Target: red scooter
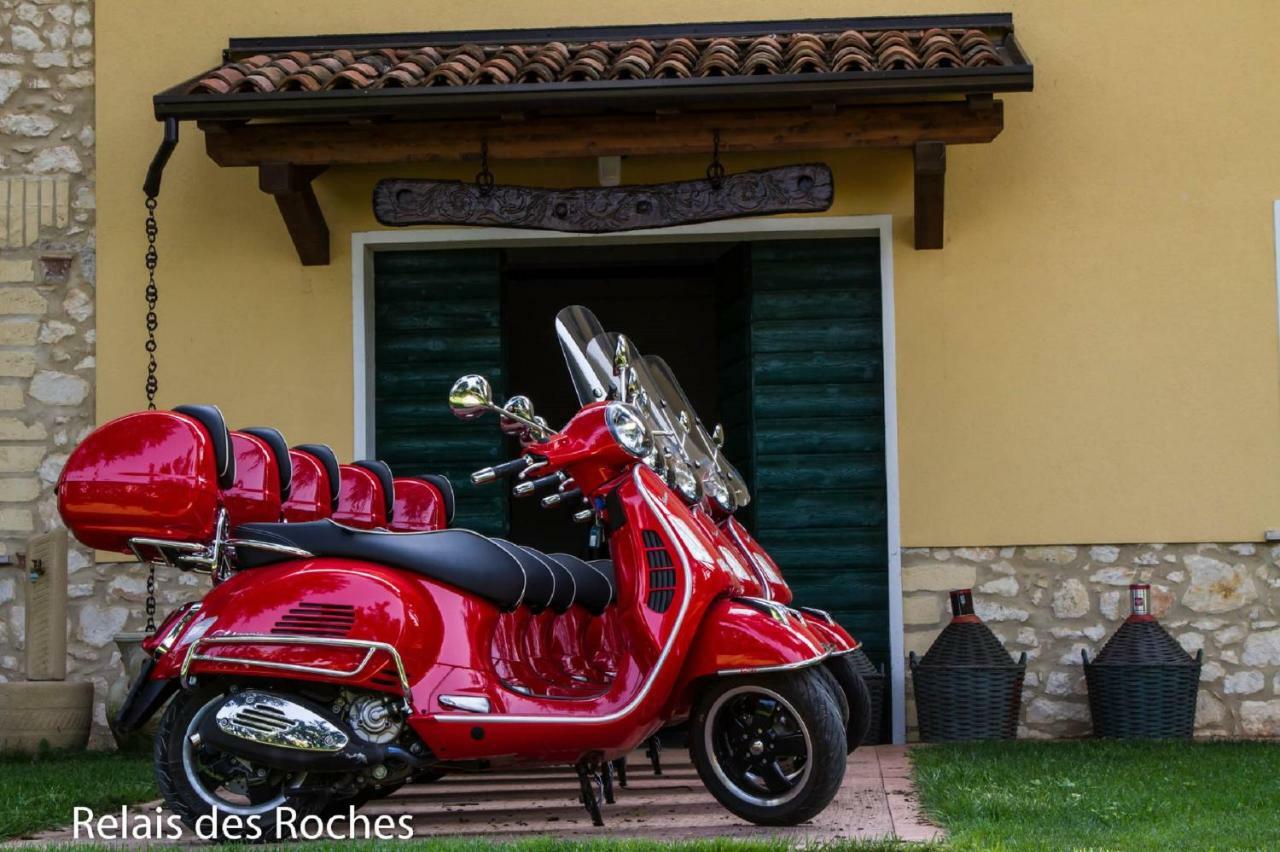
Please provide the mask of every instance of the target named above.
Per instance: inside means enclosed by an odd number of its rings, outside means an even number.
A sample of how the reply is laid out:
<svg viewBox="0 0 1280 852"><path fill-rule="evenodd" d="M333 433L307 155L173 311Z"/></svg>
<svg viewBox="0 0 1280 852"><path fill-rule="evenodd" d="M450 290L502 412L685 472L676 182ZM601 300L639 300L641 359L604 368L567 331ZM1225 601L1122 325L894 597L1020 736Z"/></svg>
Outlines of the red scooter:
<svg viewBox="0 0 1280 852"><path fill-rule="evenodd" d="M789 826L810 818L828 805L842 781L848 735L824 662L837 654L789 606L745 593L751 577L719 528L701 518L700 501L670 487L656 469L654 442L674 437L647 413L659 389L642 383L637 357L623 346L612 357L613 392L591 397L561 431L495 404L482 377L462 377L449 395L455 414L468 420L492 410L530 430L522 456L475 474L473 480L558 475L573 480L563 499L583 498L606 535L613 568L561 560L457 528L417 533L360 528L332 520L230 522L223 492L236 481L230 434L211 406L132 414L97 429L71 454L58 486L59 507L70 530L86 545L135 553L142 559L210 573L215 585L202 601L175 609L145 644L152 656L120 711L124 727L138 727L166 704L156 743L156 776L166 804L190 824L214 810L262 821L263 837L272 838L272 816L288 806L295 815L322 814L366 800L421 773L561 763L577 767L585 807L601 825L602 768L665 726L689 720L691 756L705 785L726 808L751 822ZM499 627L508 612L551 621L553 646L560 617L575 613L556 653L523 645L505 657ZM561 334L575 384L592 341ZM596 636L600 648L584 648L583 637Z"/></svg>

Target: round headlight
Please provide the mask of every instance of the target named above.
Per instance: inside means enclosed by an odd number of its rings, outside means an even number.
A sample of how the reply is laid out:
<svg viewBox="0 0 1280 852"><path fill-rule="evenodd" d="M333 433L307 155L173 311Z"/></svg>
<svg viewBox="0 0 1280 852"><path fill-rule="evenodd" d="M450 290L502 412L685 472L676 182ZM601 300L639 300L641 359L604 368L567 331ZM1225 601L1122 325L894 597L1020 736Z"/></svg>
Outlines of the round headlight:
<svg viewBox="0 0 1280 852"><path fill-rule="evenodd" d="M653 451L653 441L644 422L631 406L616 402L609 405L606 414L606 421L614 439L622 448L633 456L644 458Z"/></svg>
<svg viewBox="0 0 1280 852"><path fill-rule="evenodd" d="M732 496L723 479L717 471L711 470L705 475L703 483L705 492L717 505L721 510L731 514L735 508Z"/></svg>
<svg viewBox="0 0 1280 852"><path fill-rule="evenodd" d="M692 470L684 461L673 459L669 466L672 487L690 504L697 503L701 495L699 483Z"/></svg>

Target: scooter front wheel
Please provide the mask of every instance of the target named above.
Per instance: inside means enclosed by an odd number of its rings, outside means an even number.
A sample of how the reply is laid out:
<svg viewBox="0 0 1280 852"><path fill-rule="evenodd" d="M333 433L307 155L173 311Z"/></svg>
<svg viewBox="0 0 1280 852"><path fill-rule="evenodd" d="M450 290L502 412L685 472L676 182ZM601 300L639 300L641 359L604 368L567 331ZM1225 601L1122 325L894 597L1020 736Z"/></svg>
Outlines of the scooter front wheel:
<svg viewBox="0 0 1280 852"><path fill-rule="evenodd" d="M840 712L819 670L804 669L796 671L720 679L712 682L699 697L691 721L690 754L698 773L714 797L735 815L760 825L796 825L820 813L832 801L845 775L846 735Z"/></svg>

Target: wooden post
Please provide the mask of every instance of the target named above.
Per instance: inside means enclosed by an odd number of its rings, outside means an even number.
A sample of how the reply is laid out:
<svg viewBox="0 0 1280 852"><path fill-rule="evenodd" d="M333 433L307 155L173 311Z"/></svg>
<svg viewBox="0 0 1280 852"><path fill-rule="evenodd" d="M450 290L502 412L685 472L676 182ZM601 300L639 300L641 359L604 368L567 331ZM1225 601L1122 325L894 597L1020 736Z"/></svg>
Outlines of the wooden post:
<svg viewBox="0 0 1280 852"><path fill-rule="evenodd" d="M26 557L27 576L23 578L26 586L26 601L25 646L27 679L34 681L65 681L67 667L66 644L68 590L67 586L68 538L66 529L58 529L29 539Z"/></svg>
<svg viewBox="0 0 1280 852"><path fill-rule="evenodd" d="M921 141L914 144L914 197L915 249L942 249L944 240L944 195L946 164L946 144L934 141Z"/></svg>
<svg viewBox="0 0 1280 852"><path fill-rule="evenodd" d="M259 166L260 190L273 195L302 265L328 265L330 261L329 229L310 183L328 167L323 165L299 166L287 163L264 163Z"/></svg>

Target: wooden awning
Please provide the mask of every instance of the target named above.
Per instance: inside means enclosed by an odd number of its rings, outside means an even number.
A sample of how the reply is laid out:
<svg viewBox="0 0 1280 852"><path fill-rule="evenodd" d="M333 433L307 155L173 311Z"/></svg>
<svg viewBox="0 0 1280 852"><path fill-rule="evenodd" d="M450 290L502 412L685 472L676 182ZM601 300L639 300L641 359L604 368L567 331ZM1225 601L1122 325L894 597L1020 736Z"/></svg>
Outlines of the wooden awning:
<svg viewBox="0 0 1280 852"><path fill-rule="evenodd" d="M916 156L916 247L941 248L945 145L990 142L1003 128L1003 106L994 94L1032 89L1033 69L1014 37L1011 15L988 14L564 29L233 39L217 65L154 97L157 118L199 121L210 157L221 166L258 166L263 190L276 196L303 263L328 263L328 235L309 183L329 165L414 162L476 158L484 141L493 160L706 153L717 130L723 152L839 149L854 147L909 147Z"/></svg>

